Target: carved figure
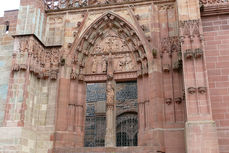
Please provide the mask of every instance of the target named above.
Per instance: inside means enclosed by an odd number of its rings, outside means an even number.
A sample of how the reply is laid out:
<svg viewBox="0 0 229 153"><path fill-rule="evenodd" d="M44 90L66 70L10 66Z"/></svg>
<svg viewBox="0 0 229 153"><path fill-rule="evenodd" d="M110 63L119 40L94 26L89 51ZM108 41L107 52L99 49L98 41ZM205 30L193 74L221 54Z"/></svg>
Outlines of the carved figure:
<svg viewBox="0 0 229 153"><path fill-rule="evenodd" d="M125 57L121 56L118 57L122 59L119 60L118 69L121 71L127 71L133 68L132 61L132 60L129 54L125 55Z"/></svg>
<svg viewBox="0 0 229 153"><path fill-rule="evenodd" d="M132 69L132 60L129 54L125 57L125 62L126 66L125 64L126 68L125 66L126 70L128 70Z"/></svg>
<svg viewBox="0 0 229 153"><path fill-rule="evenodd" d="M114 97L115 93L114 92L114 88L111 81L110 80L107 84L107 104L112 104L114 101Z"/></svg>
<svg viewBox="0 0 229 153"><path fill-rule="evenodd" d="M106 72L107 70L107 65L106 58L103 54L102 57L102 72Z"/></svg>
<svg viewBox="0 0 229 153"><path fill-rule="evenodd" d="M112 79L113 77L113 70L114 72L113 67L113 59L112 61L113 57L111 53L109 53L108 60L108 67L107 72L108 70L107 76L108 74L108 80Z"/></svg>
<svg viewBox="0 0 229 153"><path fill-rule="evenodd" d="M119 61L119 65L117 66L119 66L119 70L122 71L124 69L125 65L125 60L123 58Z"/></svg>
<svg viewBox="0 0 229 153"><path fill-rule="evenodd" d="M92 73L96 73L97 69L97 62L96 55L94 55L92 63Z"/></svg>
<svg viewBox="0 0 229 153"><path fill-rule="evenodd" d="M110 38L105 41L106 46L104 48L104 52L107 53L112 52L112 48L113 40Z"/></svg>

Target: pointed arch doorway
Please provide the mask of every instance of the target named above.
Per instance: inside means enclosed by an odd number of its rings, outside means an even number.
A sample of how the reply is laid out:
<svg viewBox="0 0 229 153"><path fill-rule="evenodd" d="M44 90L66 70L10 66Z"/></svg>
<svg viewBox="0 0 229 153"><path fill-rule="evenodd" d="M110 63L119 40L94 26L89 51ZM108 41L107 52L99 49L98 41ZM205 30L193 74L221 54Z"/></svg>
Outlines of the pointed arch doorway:
<svg viewBox="0 0 229 153"><path fill-rule="evenodd" d="M85 146L97 146L95 142L90 142L86 140L88 131L87 127L93 128L97 125L96 112L96 107L97 103L101 103L105 109L103 112L104 121L106 126L99 129L105 129L103 133L104 135L99 144L101 146L105 145L107 147L115 147L117 139L116 131L119 128L116 128L117 122L116 117L120 118L123 115L116 114L118 109L119 109L115 99L117 95L115 94L118 82L126 82L135 80L136 90L135 101L135 105L138 106L137 99L137 88L141 88L142 78L147 77L148 71L148 61L144 47L141 41L133 27L120 17L112 13L107 13L102 16L91 25L83 34L77 43L74 45L71 53L73 66L72 69L71 77L81 82L85 83L86 97L88 94L86 89L91 82L95 85L102 82L105 83L106 99L101 102L97 101L93 101L94 104L88 104L89 100L85 104L85 118L83 123L84 137ZM127 111L134 113L134 118L130 119L134 124L138 125L137 109L134 111L130 109L125 111L125 116L131 115ZM137 144L137 133L138 126L134 126L135 130L132 134L129 144ZM88 110L94 111L93 115L94 119L88 119ZM95 123L88 123L92 120ZM124 131L120 131L122 135ZM95 141L91 139L90 141Z"/></svg>

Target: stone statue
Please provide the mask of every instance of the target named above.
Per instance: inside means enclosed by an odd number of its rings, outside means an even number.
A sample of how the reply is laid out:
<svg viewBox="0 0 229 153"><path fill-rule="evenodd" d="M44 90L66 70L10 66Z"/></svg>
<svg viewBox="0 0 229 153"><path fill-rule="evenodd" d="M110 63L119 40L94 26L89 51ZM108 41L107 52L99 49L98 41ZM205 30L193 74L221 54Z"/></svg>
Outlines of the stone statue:
<svg viewBox="0 0 229 153"><path fill-rule="evenodd" d="M115 93L114 92L114 88L111 81L110 80L107 84L107 104L113 104L114 102L114 97Z"/></svg>
<svg viewBox="0 0 229 153"><path fill-rule="evenodd" d="M107 63L106 58L103 54L102 57L102 71L104 74L107 70Z"/></svg>
<svg viewBox="0 0 229 153"><path fill-rule="evenodd" d="M123 70L127 71L133 68L132 61L132 60L129 54L128 54L126 55L124 56L126 57L121 56L121 59L119 61L118 67L120 71L125 71Z"/></svg>
<svg viewBox="0 0 229 153"><path fill-rule="evenodd" d="M132 60L129 54L126 56L125 57L125 69L128 70L132 69Z"/></svg>
<svg viewBox="0 0 229 153"><path fill-rule="evenodd" d="M97 64L96 55L94 55L92 65L92 73L96 73L97 69Z"/></svg>

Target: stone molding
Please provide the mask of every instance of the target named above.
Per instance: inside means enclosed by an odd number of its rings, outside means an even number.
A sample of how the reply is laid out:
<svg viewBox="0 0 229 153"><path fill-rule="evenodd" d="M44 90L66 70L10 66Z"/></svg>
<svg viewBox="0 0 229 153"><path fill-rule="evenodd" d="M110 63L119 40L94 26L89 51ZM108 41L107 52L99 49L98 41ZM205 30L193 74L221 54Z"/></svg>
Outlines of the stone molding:
<svg viewBox="0 0 229 153"><path fill-rule="evenodd" d="M228 1L218 0L200 0L200 6L201 16L210 16L217 15L228 14L229 12L229 8L228 10L229 4L229 2Z"/></svg>
<svg viewBox="0 0 229 153"><path fill-rule="evenodd" d="M141 41L136 30L134 30L132 26L120 17L112 12L108 12L103 15L93 22L84 32L80 38L74 38L76 39L69 50L68 59L72 61L70 61L72 69L71 76L72 79L76 79L78 75L87 75L87 79L91 78L93 81L92 75L97 74L105 74L107 70L106 66L109 58L111 58L114 60L120 59L118 66L116 63L116 71L112 70L115 73L119 74L118 78L123 78L122 74L128 74L128 78L136 78L136 75L132 75L131 73L123 73L126 72L136 71L143 75L148 74L148 62L147 53L144 46ZM109 32L109 28L113 28L122 38L115 39L117 34L113 32ZM119 51L118 52L109 44L114 44L112 43L116 43ZM128 42L128 46L132 46L129 49L126 45L121 45L122 41ZM98 64L103 65L104 69L100 70L101 72L98 71ZM93 60L92 61L91 66L88 66L88 63L85 61L89 59ZM100 78L97 75L97 79L105 79L104 77ZM99 38L103 38L101 42L98 42ZM129 54L134 51L133 55ZM135 70L132 68L138 68ZM109 33L104 33L107 31ZM121 42L117 44L116 42Z"/></svg>
<svg viewBox="0 0 229 153"><path fill-rule="evenodd" d="M61 53L60 46L57 46L47 47L34 35L25 35L21 36L14 36L18 45L19 46L15 49L19 51L13 53L12 68L12 72L21 71L28 71L33 74L39 79L45 79L50 78L51 80L55 80L58 78L59 66L63 65L63 61Z"/></svg>
<svg viewBox="0 0 229 153"><path fill-rule="evenodd" d="M58 0L56 0L56 4L53 3L55 2L45 2L48 0L44 0L44 2L46 6L46 11L49 12L64 10L81 9L88 9L106 7L114 7L112 6L124 7L130 5L138 5L142 3L149 3L160 4L173 2L176 0L130 0L122 2L117 2L117 0L113 0L112 2L109 0L105 1L100 3L101 2L95 2L97 1L92 2L88 1L84 2L79 2L83 0L76 0L73 2L77 3L77 6L73 6L74 4L68 2L70 1L66 0L62 2L58 2Z"/></svg>

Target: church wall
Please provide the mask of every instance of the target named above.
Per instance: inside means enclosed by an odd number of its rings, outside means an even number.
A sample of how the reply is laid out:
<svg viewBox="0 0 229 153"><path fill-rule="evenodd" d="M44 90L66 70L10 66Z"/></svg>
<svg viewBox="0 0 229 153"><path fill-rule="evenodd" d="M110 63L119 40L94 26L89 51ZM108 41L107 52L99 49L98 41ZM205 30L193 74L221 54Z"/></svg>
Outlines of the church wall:
<svg viewBox="0 0 229 153"><path fill-rule="evenodd" d="M193 6L198 9L196 2L188 1L178 8L174 3L154 5L146 1L133 7L126 5L114 5L86 8L60 10L44 12L43 0L21 0L21 4L18 17L17 32L20 36L16 36L14 43L11 37L1 32L4 28L4 18L0 18L0 73L2 68L6 77L0 77L0 127L4 119L4 127L0 128L0 134L4 135L0 140L0 151L9 152L37 153L52 152L53 147L56 152L74 152L77 148L85 152L90 152L92 148L78 148L83 146L85 112L85 83L83 79L77 80L75 76L71 77L74 71L71 54L77 50L77 42L85 33L88 27L104 13L109 11L120 16L133 26L141 40L138 45L144 46L148 62L148 73L137 78L140 91L138 100L140 108L144 108L139 119L141 123L139 130L139 147L127 149L137 152L144 146L145 152L158 150L168 153L184 153L186 144L194 151L203 147L196 143L201 142L207 151L209 149L208 142L202 140L211 138L215 140L214 127L200 124L197 129L194 125L188 125L187 140L192 140L185 144L185 131L184 124L186 120L184 89L182 69L179 65L180 57L179 53L181 49L178 29L178 15L181 20L195 19L198 14L187 15L186 7ZM227 153L229 149L228 112L227 108L228 92L227 83L228 79L227 74L228 59L227 55L228 44L227 35L229 18L224 16L203 17L203 23L206 41L206 57L213 114L217 126L221 153ZM106 148L96 148L92 151L104 152L109 151L124 151L117 147L110 150ZM7 19L11 19L10 15L14 15L12 32L15 32L16 28L17 13L9 13ZM91 72L90 65L92 58L86 57L86 64ZM17 52L12 60L12 51ZM33 70L25 68L26 63ZM28 46L23 44L28 39ZM13 61L12 71L10 77L11 65ZM58 62L51 63L55 58ZM48 69L48 76L44 73ZM215 142L213 147L218 148ZM55 65L53 70L50 65ZM196 138L199 141L191 141ZM88 45L90 40L84 44ZM210 132L206 134L205 129ZM96 30L94 27L89 30ZM181 14L177 14L178 9ZM140 57L142 61L146 59ZM192 148L193 144L197 146Z"/></svg>
<svg viewBox="0 0 229 153"><path fill-rule="evenodd" d="M173 3L165 7L163 6L158 6L158 7L146 5L139 6L135 6L133 10L134 14L141 29L138 28L138 26L131 17L128 8L124 7L96 9L87 13L84 9L79 11L75 10L74 11L56 12L48 12L47 17L46 32L47 38L46 40L47 44L55 44L63 34L64 36L60 41L63 45L65 51L70 50L72 46L78 38L82 36L84 32L90 24L107 10L112 11L122 17L134 26L135 29L142 30L146 38L150 45L151 49L154 47L158 48L158 52L157 59L150 59L151 62L157 63L155 67L149 69L150 73L149 81L152 88L149 87L149 96L148 114L149 121L147 127L148 132L143 132L139 139L142 145L151 145L155 141L159 141L154 144L163 148L164 144L164 138L172 137L174 141L166 141L166 146L165 150L170 153L174 153L178 151L182 153L184 152L184 138L177 137L173 137L174 134L175 133L181 136L184 135L184 123L185 119L184 104L184 100L181 104L175 102L175 98L183 98L182 88L181 73L175 72L173 74L172 70L168 73L161 73L160 46L160 38L170 40L176 41L178 34L178 22L176 16L176 8ZM166 52L162 60L162 64L169 64L172 69L172 63L177 60L177 53L174 53L171 61L170 54ZM68 141L66 136L58 135L57 144L60 147ZM164 84L163 90L160 88L160 80L162 75L165 75ZM155 128L164 127L169 129L165 132L152 130ZM166 98L173 98L173 103L170 105L164 103ZM162 90L166 93L170 93L170 97L166 97L162 94ZM61 120L65 123L64 115L62 115ZM153 69L157 71L159 70L159 72L152 72ZM158 81L154 81L156 77ZM174 80L171 79L173 75ZM156 111L149 111L153 109ZM160 110L163 113L159 113ZM175 139L177 143L174 143Z"/></svg>
<svg viewBox="0 0 229 153"><path fill-rule="evenodd" d="M228 75L229 73L229 44L228 46L229 40L229 15L214 15L216 16L202 17L202 18L205 42L205 52L208 77L210 92L210 94L212 109L213 118L216 123L219 141L220 153L228 153L229 147L229 137L228 139L229 133L229 102L228 104L229 96L229 87L228 89L229 81Z"/></svg>
<svg viewBox="0 0 229 153"><path fill-rule="evenodd" d="M55 81L45 80L38 80L34 75L30 75L30 83L28 87L29 95L26 101L26 104L27 108L25 112L25 120L24 127L22 130L22 137L20 143L24 152L31 153L40 153L44 152L51 151L53 146L53 139L55 124L55 118L56 96L56 90L57 86Z"/></svg>
<svg viewBox="0 0 229 153"><path fill-rule="evenodd" d="M0 143L0 152L3 152L7 150L13 151L14 150L20 150L20 146L17 145L17 143L20 139L21 133L21 129L13 127L11 128L2 127L5 113L6 103L9 85L10 80L12 55L14 48L14 40L12 36L11 35L15 34L16 29L17 21L18 10L14 10L10 11L5 11L4 16L0 18L0 75L1 73L0 82L0 136L1 134ZM9 21L9 28L10 28L8 33L6 33L6 21Z"/></svg>
<svg viewBox="0 0 229 153"><path fill-rule="evenodd" d="M6 148L5 151L10 151L5 147L11 145L10 141L11 142L15 142L14 146L20 146L19 148L12 148L12 150L17 151L17 149L22 152L26 153L39 152L41 153L51 151L53 146L53 141L55 124L56 102L57 82L52 79L39 79L43 76L39 72L39 64L36 65L36 59L34 59L29 56L27 51L31 52L31 42L35 42L34 46L32 47L33 51L41 51L38 44L40 43L32 36L28 36L23 39L19 38L15 38L15 50L20 50L20 54L14 55L12 67L13 70L10 77L11 81L8 86L10 86L7 101L7 106L5 110L4 126L9 127L14 127L11 132L19 137L13 137L9 135L7 144L2 148ZM18 71L17 67L24 69L23 71ZM26 47L21 43L27 41ZM26 72L29 64L30 68ZM33 71L35 73L28 73ZM21 57L24 60L20 60ZM25 66L27 68L21 68ZM2 130L6 129L4 127ZM5 141L4 139L0 141Z"/></svg>
<svg viewBox="0 0 229 153"><path fill-rule="evenodd" d="M14 32L9 34L24 35L30 35L32 36L18 37L16 35L14 42L11 46L11 52L10 57L11 57L14 50L14 59L10 59L10 64L14 61L12 66L8 66L9 72L13 69L16 71L12 71L10 76L8 76L9 83L8 96L4 101L8 105L0 108L1 109L5 109L4 120L4 127L0 128L0 133L4 133L4 137L0 137L0 152L15 152L17 151L25 153L38 153L51 152L53 147L54 130L55 126L56 102L57 82L50 79L43 80L33 73L29 73L31 70L31 62L35 63L28 53L33 50L38 51L42 51L39 49L44 49L44 45L40 42L43 42L46 19L44 11L44 5L42 0L33 1L21 0L19 13L15 13L15 18L8 16L7 19L13 19L18 20L18 24L13 26ZM18 66L25 70L22 71L18 71ZM29 62L30 69L25 71L28 67ZM5 131L10 129L10 133ZM0 47L6 47L1 44ZM24 41L24 44L20 43ZM39 66L37 65L32 65L33 66Z"/></svg>
<svg viewBox="0 0 229 153"><path fill-rule="evenodd" d="M177 46L179 40L178 35L178 23L177 10L176 5L169 5L159 5L159 14L160 36L161 46L160 55L161 59L160 64L162 73L160 76L162 79L162 87L160 83L157 87L161 87L163 100L162 98L161 102L163 105L163 112L164 142L166 153L181 153L185 152L184 124L186 119L185 115L185 101L183 98L183 92L182 94L183 86L182 73L180 70L180 68L175 66L179 61L179 54L180 48L179 50L179 45ZM158 97L157 93L154 97Z"/></svg>
<svg viewBox="0 0 229 153"><path fill-rule="evenodd" d="M8 86L9 79L11 67L11 62L13 50L13 42L14 44L13 37L10 35L15 34L16 29L17 19L18 10L14 10L12 11L5 11L4 17L1 17L0 20L0 70L1 74L0 83L0 126L2 126L2 124L4 116L5 103L7 98ZM9 33L6 33L6 21L9 21L10 28Z"/></svg>
<svg viewBox="0 0 229 153"><path fill-rule="evenodd" d="M63 48L64 46L66 53L65 51L66 55L70 49L71 45L73 44L75 39L77 40L91 24L94 21L99 17L106 11L100 9L98 10L94 10L87 13L86 10L82 11L69 11L65 14L56 12L57 13L49 12L47 18L47 23L46 27L50 27L46 29L49 34L51 32L56 37L50 37L49 36L48 41L53 42L55 42L55 39L59 37L59 35L54 34L57 29L61 27L61 29L64 29L64 37L62 38L63 44ZM145 5L141 6L136 7L135 12L134 10L135 15L139 15L139 19L140 25L144 25L144 28L148 28L144 32L149 36L150 36L150 20L151 20L149 15L147 15L150 10L151 10L151 6ZM72 139L73 135L69 136L60 132L60 134L56 133L57 137L56 142L55 144L57 148L62 146L65 145L72 147L72 142L68 141ZM114 13L118 14L129 22L137 29L135 24L133 22L127 8L121 7L122 8L117 8L111 9L107 8L104 10L114 11ZM64 113L64 108L62 106L61 110L62 114L61 117L58 122L61 122L61 126L65 125L67 119L65 115L63 115L63 113L67 114L66 110ZM76 134L75 138L79 140L81 136L84 133L79 133L78 136ZM58 21L58 19L62 21L61 22L57 24L52 23ZM69 80L68 76L63 76L64 79ZM56 129L58 130L57 131L62 131L67 129L63 127L61 130ZM82 146L82 141L81 143L80 141L78 146ZM79 118L84 119L84 115ZM66 101L64 105L68 105L66 103ZM142 11L144 10L149 10L147 11ZM61 88L60 91L62 90Z"/></svg>

